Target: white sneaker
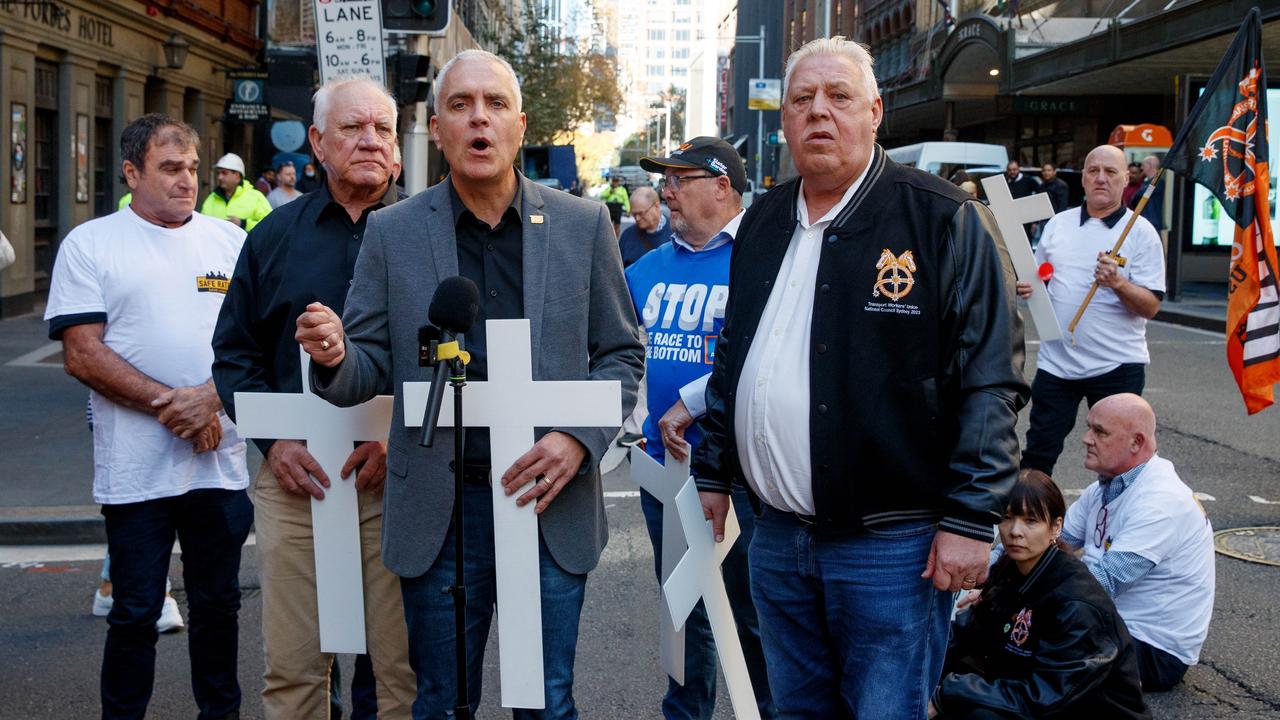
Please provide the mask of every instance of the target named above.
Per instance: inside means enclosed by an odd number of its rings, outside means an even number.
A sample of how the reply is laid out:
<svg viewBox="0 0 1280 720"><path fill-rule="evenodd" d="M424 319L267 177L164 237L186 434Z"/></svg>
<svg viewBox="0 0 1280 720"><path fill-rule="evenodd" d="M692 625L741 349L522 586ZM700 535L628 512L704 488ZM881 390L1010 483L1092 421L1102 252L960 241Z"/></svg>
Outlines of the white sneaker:
<svg viewBox="0 0 1280 720"><path fill-rule="evenodd" d="M113 596L104 596L95 590L92 606L92 616L104 617L108 615L113 606Z"/></svg>
<svg viewBox="0 0 1280 720"><path fill-rule="evenodd" d="M170 596L166 596L164 602L161 615L156 624L157 632L162 633L172 632L184 628L185 624L180 613L179 608L174 598Z"/></svg>

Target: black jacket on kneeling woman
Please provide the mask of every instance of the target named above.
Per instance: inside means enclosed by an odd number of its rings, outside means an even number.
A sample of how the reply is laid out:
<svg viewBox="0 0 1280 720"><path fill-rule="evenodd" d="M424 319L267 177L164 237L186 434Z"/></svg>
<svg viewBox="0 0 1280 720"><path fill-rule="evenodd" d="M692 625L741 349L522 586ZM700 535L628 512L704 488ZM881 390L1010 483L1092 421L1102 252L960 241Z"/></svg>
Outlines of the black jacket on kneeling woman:
<svg viewBox="0 0 1280 720"><path fill-rule="evenodd" d="M1151 718L1142 695L1136 654L1126 628L1113 603L1082 562L1052 545L1025 578L1006 556L993 567L990 587L981 601L957 618L942 680L933 700L943 718L964 717L982 709L998 716L1036 718Z"/></svg>

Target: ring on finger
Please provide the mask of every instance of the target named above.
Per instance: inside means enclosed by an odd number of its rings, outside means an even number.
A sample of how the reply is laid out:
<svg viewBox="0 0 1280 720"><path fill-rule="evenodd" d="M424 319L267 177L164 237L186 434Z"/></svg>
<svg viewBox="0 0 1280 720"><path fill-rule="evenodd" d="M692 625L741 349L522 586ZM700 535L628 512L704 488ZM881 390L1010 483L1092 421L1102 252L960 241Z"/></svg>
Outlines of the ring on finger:
<svg viewBox="0 0 1280 720"><path fill-rule="evenodd" d="M330 342L325 338L321 343L322 350L329 350L331 346Z"/></svg>
<svg viewBox="0 0 1280 720"><path fill-rule="evenodd" d="M540 483L545 483L549 487L554 485L553 481L544 474L540 474L536 476L536 481Z"/></svg>

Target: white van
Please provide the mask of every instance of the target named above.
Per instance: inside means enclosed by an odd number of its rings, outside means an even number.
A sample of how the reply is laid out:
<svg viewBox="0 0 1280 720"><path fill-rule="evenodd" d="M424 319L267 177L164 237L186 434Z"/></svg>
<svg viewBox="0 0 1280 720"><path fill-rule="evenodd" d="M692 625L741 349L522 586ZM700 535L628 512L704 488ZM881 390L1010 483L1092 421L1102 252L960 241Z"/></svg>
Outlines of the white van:
<svg viewBox="0 0 1280 720"><path fill-rule="evenodd" d="M1001 145L974 143L936 141L919 143L885 150L888 157L901 164L917 168L950 180L957 170L1004 172L1008 163L1007 149Z"/></svg>

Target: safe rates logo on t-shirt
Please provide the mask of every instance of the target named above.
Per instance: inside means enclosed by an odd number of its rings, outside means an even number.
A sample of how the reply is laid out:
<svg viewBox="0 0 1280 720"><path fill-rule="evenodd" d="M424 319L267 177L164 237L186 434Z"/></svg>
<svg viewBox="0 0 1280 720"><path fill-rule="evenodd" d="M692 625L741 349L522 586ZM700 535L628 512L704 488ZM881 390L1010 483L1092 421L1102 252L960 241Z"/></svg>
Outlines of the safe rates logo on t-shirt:
<svg viewBox="0 0 1280 720"><path fill-rule="evenodd" d="M197 276L196 281L196 287L198 292L213 292L223 294L227 294L229 288L230 280L223 272L210 271L203 276Z"/></svg>
<svg viewBox="0 0 1280 720"><path fill-rule="evenodd" d="M665 283L659 282L650 289L641 317L649 334L646 357L650 360L683 363L713 364L716 334L716 321L723 318L728 295L727 285Z"/></svg>

